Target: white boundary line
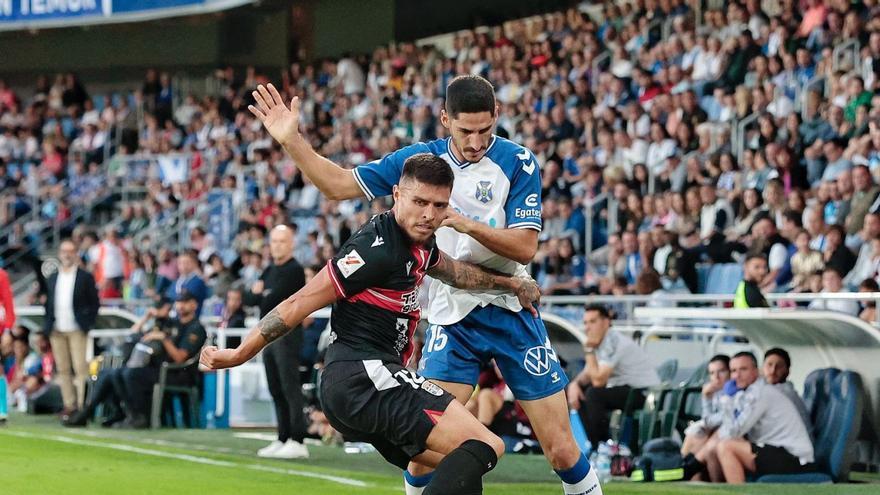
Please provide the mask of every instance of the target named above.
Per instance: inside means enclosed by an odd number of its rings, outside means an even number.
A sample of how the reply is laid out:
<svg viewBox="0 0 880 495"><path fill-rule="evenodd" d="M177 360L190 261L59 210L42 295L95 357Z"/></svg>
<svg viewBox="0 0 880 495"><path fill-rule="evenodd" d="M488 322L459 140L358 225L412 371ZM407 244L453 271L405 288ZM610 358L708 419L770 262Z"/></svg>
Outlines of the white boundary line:
<svg viewBox="0 0 880 495"><path fill-rule="evenodd" d="M124 444L99 442L59 435L40 435L24 432L0 430L0 434L10 435L25 438L48 440L77 445L111 449L144 455L181 460L201 464L225 467L240 468L318 479L356 487L368 487L368 483L355 479L310 472L255 464L242 464L186 454L180 454L142 448Z"/></svg>

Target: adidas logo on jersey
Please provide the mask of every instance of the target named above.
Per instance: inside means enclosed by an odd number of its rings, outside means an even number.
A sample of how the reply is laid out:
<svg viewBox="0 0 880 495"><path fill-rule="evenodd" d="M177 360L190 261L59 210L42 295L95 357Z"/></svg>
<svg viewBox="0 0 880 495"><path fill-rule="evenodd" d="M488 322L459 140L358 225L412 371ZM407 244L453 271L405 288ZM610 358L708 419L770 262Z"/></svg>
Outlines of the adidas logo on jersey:
<svg viewBox="0 0 880 495"><path fill-rule="evenodd" d="M380 246L384 244L384 239L380 236L377 235L376 239L374 241L371 245L371 247L376 247Z"/></svg>

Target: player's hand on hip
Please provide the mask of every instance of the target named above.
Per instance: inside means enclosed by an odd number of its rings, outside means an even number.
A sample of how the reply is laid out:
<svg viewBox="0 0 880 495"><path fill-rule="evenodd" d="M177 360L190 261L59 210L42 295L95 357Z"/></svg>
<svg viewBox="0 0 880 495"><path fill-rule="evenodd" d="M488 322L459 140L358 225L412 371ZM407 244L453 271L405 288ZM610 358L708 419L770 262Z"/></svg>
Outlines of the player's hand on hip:
<svg viewBox="0 0 880 495"><path fill-rule="evenodd" d="M514 292L523 308L531 313L533 317L537 318L539 316L537 308L535 307L540 301L541 294L540 289L536 281L530 277L515 277L519 284L515 289Z"/></svg>
<svg viewBox="0 0 880 495"><path fill-rule="evenodd" d="M291 101L289 107L285 105L278 90L271 83L266 86L260 84L252 93L255 99L255 105L249 105L248 108L262 123L271 136L278 142L283 144L287 141L300 137L299 131L300 109L300 101L298 97L294 97Z"/></svg>
<svg viewBox="0 0 880 495"><path fill-rule="evenodd" d="M200 363L206 367L212 370L234 367L241 363L236 362L234 351L233 349L219 349L215 346L208 346L203 348L200 355Z"/></svg>

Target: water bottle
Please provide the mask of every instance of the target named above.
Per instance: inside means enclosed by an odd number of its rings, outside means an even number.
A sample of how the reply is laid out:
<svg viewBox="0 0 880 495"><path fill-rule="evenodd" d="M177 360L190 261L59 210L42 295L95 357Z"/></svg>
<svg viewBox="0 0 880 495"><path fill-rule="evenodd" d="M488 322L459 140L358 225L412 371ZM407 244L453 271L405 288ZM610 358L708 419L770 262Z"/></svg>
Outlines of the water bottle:
<svg viewBox="0 0 880 495"><path fill-rule="evenodd" d="M598 445L598 453L595 466L600 483L603 485L611 480L611 446L607 443L603 442Z"/></svg>
<svg viewBox="0 0 880 495"><path fill-rule="evenodd" d="M207 413L206 422L206 429L215 429L216 427L215 415L213 410L209 410Z"/></svg>
<svg viewBox="0 0 880 495"><path fill-rule="evenodd" d="M0 367L0 422L5 422L8 414L8 409L7 386L6 379L2 372L2 367Z"/></svg>

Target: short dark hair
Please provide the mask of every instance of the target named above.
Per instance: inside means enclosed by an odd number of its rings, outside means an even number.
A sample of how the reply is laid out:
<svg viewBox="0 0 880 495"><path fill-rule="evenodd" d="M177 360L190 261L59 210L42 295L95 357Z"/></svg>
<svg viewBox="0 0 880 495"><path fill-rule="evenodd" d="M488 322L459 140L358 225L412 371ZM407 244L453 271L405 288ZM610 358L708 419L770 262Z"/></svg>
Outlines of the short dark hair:
<svg viewBox="0 0 880 495"><path fill-rule="evenodd" d="M745 263L747 263L753 259L757 259L756 258L764 260L766 262L768 261L768 257L764 254L761 252L752 252L747 255L747 256L745 260Z"/></svg>
<svg viewBox="0 0 880 495"><path fill-rule="evenodd" d="M758 365L757 359L753 353L748 351L743 351L736 353L730 360L739 358L748 357L756 368Z"/></svg>
<svg viewBox="0 0 880 495"><path fill-rule="evenodd" d="M788 368L792 367L791 366L791 361L789 353L783 349L778 347L774 347L776 348L772 348L765 352L764 357L765 362L769 356L773 356L771 355L776 355L782 358Z"/></svg>
<svg viewBox="0 0 880 495"><path fill-rule="evenodd" d="M716 354L708 361L708 365L714 362L722 362L725 366L725 367L729 369L730 357L724 354Z"/></svg>
<svg viewBox="0 0 880 495"><path fill-rule="evenodd" d="M454 176L452 170L446 161L436 155L429 153L419 153L409 157L405 160L400 180L409 179L413 179L419 182L436 186L452 188L454 181Z"/></svg>
<svg viewBox="0 0 880 495"><path fill-rule="evenodd" d="M454 78L448 85L446 91L446 100L445 109L450 117L457 118L460 113L474 113L489 112L494 115L496 104L494 89L491 83L484 78L476 75L464 75Z"/></svg>
<svg viewBox="0 0 880 495"><path fill-rule="evenodd" d="M598 304L594 303L586 306L585 309L585 313L592 311L598 312L601 317L607 319L611 319L611 314L608 308L603 304Z"/></svg>

